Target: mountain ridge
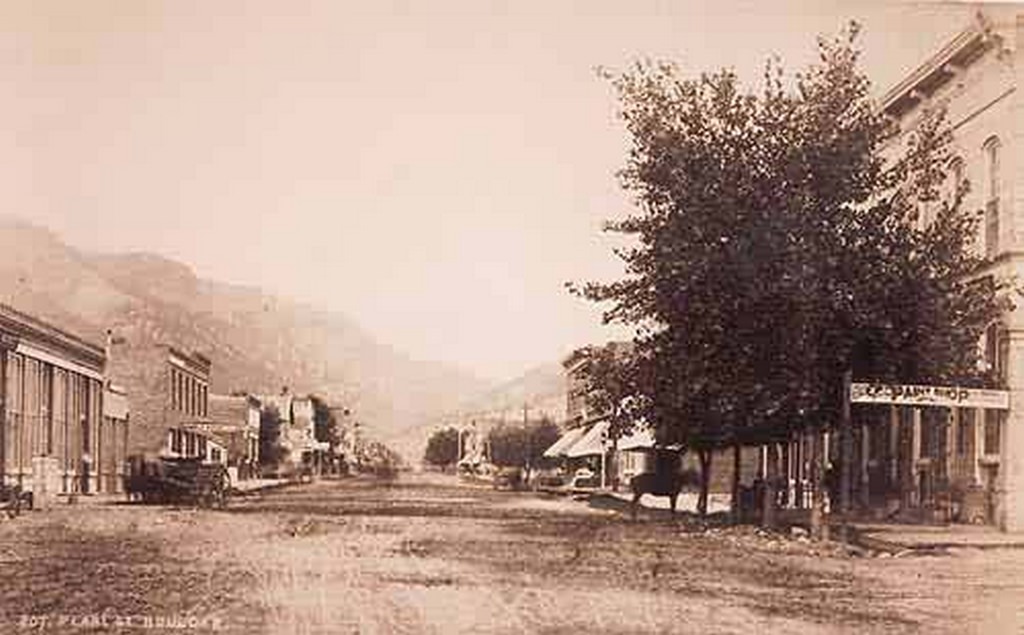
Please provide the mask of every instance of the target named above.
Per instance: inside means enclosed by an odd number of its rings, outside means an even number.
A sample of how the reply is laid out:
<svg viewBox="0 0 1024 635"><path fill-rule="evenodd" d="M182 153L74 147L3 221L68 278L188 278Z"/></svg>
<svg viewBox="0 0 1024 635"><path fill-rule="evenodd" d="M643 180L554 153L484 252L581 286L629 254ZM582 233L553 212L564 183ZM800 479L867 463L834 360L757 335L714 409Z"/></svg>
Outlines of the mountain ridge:
<svg viewBox="0 0 1024 635"><path fill-rule="evenodd" d="M55 232L16 217L0 216L0 301L96 343L102 343L106 330L112 328L126 347L143 346L161 341L205 354L212 359L211 391L221 393L244 389L257 393L276 393L283 384L302 392L316 392L346 405L364 425L386 434L436 416L487 388L489 384L467 372L444 363L418 361L375 338L348 316L284 298L255 287L201 278L185 263L150 252L102 253L82 251L63 242Z"/></svg>

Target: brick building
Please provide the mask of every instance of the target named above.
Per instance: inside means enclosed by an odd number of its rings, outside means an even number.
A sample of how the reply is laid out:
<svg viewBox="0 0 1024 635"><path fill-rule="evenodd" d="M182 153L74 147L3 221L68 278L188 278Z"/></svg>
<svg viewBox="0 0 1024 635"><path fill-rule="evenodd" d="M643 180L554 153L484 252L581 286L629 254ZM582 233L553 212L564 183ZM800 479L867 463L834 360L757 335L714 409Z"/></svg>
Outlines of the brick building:
<svg viewBox="0 0 1024 635"><path fill-rule="evenodd" d="M212 394L208 396L209 422L205 427L211 436L226 448L226 462L233 479L246 479L253 476L259 463L259 444L261 403L259 399L251 395L222 395Z"/></svg>
<svg viewBox="0 0 1024 635"><path fill-rule="evenodd" d="M894 152L910 144L921 116L926 110L945 107L953 132L953 145L957 155L949 165L948 197L963 180L970 185L964 204L968 210L979 210L982 220L975 248L992 259L992 265L981 274L1020 281L1024 272L1024 91L1024 16L1019 7L1009 6L987 6L975 20L884 95L881 106L899 125L901 131L890 149ZM927 507L939 504L938 495L951 492L958 507L982 507L981 511L964 512L964 520L978 520L978 515L1009 530L1024 530L1024 312L1018 307L990 326L981 345L985 363L998 379L993 388L1007 388L1011 394L1009 408L892 408L881 423L872 422L858 431L858 454L863 465L862 476L855 484L863 498L875 498L885 489L898 490L904 507ZM920 223L930 223L936 210L923 208Z"/></svg>
<svg viewBox="0 0 1024 635"><path fill-rule="evenodd" d="M0 397L3 405L0 423L0 476L5 484L19 484L26 489L65 493L76 492L121 492L128 431L128 410L123 391L104 387L105 352L102 347L6 306L0 305Z"/></svg>
<svg viewBox="0 0 1024 635"><path fill-rule="evenodd" d="M116 348L109 361L109 374L119 385L123 385L131 401L133 426L128 440L128 455L201 457L207 460L223 461L226 450L223 445L212 440L203 427L209 423L209 396L210 360L198 353L187 353L167 344L157 344L149 346Z"/></svg>

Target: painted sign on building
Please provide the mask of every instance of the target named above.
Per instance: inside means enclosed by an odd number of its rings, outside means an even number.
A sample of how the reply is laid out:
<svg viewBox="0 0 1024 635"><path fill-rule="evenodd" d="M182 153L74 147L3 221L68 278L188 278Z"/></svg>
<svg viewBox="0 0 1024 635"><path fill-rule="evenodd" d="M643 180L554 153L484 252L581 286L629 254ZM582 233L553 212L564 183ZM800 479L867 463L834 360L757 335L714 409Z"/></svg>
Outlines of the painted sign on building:
<svg viewBox="0 0 1024 635"><path fill-rule="evenodd" d="M942 386L853 382L850 386L850 403L889 404L911 406L931 406L1000 409L1004 410L1009 408L1009 392L998 390Z"/></svg>

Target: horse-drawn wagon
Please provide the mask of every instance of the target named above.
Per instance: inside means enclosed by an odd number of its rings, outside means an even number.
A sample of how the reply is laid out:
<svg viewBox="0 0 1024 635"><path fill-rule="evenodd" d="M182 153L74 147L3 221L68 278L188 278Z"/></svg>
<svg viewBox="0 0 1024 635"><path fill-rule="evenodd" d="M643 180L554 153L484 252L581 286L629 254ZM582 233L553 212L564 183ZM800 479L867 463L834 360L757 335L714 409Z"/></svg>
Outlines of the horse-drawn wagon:
<svg viewBox="0 0 1024 635"><path fill-rule="evenodd" d="M32 492L24 491L18 484L12 485L0 485L0 511L7 514L9 518L13 518L20 514L22 509L32 509L33 505L33 497Z"/></svg>
<svg viewBox="0 0 1024 635"><path fill-rule="evenodd" d="M134 456L130 461L130 470L126 480L126 491L131 499L140 499L145 503L172 504L191 504L203 507L225 507L229 494L230 482L227 470L222 464L203 462L199 457L146 459Z"/></svg>

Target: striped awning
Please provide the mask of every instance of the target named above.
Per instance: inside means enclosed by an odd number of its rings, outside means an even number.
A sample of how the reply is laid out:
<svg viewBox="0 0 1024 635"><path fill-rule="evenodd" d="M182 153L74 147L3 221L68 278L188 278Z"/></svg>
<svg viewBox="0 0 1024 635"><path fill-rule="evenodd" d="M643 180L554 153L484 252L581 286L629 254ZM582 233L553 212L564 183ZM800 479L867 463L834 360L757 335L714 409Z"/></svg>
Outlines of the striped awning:
<svg viewBox="0 0 1024 635"><path fill-rule="evenodd" d="M565 456L565 452L583 436L586 430L586 427L577 427L567 431L553 444L543 453L543 457L554 458Z"/></svg>
<svg viewBox="0 0 1024 635"><path fill-rule="evenodd" d="M606 451L606 439L609 423L606 419L592 425L582 437L565 452L565 455L571 458L587 456L600 455Z"/></svg>

